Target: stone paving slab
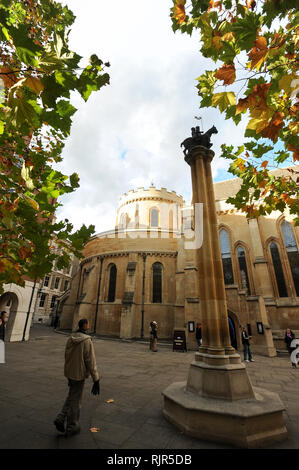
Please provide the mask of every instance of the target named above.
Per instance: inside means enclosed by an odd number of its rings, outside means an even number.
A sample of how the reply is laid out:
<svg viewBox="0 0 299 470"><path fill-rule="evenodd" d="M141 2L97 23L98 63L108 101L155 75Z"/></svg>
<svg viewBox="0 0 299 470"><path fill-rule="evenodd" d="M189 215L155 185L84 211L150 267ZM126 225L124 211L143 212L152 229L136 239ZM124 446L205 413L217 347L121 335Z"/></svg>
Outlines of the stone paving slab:
<svg viewBox="0 0 299 470"><path fill-rule="evenodd" d="M88 380L85 386L81 416L81 434L68 439L57 432L52 422L62 406L67 392L67 382L63 375L64 351L67 336L55 332L50 328L39 325L31 329L30 341L23 343L6 343L6 364L0 366L0 410L1 432L0 448L7 449L195 449L224 449L230 447L202 441L186 436L164 419L162 412L163 399L161 393L169 384L186 380L190 363L193 359L195 352L174 352L169 348L163 347L155 354L149 351L147 343L129 342L94 338L94 343L98 366L102 376L100 397L91 396L92 381ZM256 355L256 362L246 364L253 385L278 393L286 408L285 417L289 435L288 440L271 448L299 448L299 411L298 402L299 380L299 368L293 371L288 357L270 358ZM98 427L100 432L94 433L90 432L91 427ZM114 403L108 405L105 400L114 398Z"/></svg>

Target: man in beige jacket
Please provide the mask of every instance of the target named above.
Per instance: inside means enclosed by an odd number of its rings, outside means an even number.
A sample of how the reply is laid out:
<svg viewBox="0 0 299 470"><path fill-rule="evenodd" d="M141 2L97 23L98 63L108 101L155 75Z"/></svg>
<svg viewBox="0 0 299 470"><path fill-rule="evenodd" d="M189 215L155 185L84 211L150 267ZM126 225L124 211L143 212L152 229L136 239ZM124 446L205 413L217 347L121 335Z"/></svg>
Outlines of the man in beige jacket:
<svg viewBox="0 0 299 470"><path fill-rule="evenodd" d="M80 427L79 423L80 411L85 379L91 375L94 382L91 392L95 395L100 394L99 374L97 370L95 355L91 337L87 333L89 326L89 322L85 319L81 319L78 324L78 329L76 333L73 333L67 342L65 352L65 359L64 374L68 380L69 392L61 412L57 416L54 422L57 430L61 432L65 432L67 436L71 436L80 432ZM65 428L65 419L66 421L66 431Z"/></svg>

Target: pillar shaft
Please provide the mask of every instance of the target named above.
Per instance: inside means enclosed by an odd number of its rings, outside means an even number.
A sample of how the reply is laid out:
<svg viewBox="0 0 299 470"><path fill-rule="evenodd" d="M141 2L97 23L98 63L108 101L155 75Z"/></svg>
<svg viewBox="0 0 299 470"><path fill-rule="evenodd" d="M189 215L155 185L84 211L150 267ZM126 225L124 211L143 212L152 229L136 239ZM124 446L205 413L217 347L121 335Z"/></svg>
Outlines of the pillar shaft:
<svg viewBox="0 0 299 470"><path fill-rule="evenodd" d="M227 315L227 308L222 263L217 220L213 183L211 169L211 162L215 152L200 146L193 148L185 159L191 168L193 196L193 204L199 203L203 203L203 220L199 222L203 224L203 242L201 247L196 249L196 262L198 270L201 316L203 335L203 340L201 351L211 354L223 355L227 353L231 354L233 350L230 343L230 339Z"/></svg>

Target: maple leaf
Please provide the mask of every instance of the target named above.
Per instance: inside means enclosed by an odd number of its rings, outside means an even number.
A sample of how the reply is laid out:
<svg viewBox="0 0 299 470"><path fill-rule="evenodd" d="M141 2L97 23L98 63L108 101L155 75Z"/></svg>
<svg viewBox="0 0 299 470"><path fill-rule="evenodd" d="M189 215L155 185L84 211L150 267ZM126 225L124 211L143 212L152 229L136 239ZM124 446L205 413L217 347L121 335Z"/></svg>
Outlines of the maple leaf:
<svg viewBox="0 0 299 470"><path fill-rule="evenodd" d="M4 86L8 89L12 87L17 81L16 75L15 74L9 67L5 66L4 66L0 68L0 75L3 81Z"/></svg>
<svg viewBox="0 0 299 470"><path fill-rule="evenodd" d="M185 9L185 0L176 0L176 3L174 7L174 11L173 16L177 21L180 25L181 24L185 21L186 16Z"/></svg>
<svg viewBox="0 0 299 470"><path fill-rule="evenodd" d="M257 38L258 39L254 42L254 46L252 50L248 55L249 56L251 60L250 69L256 68L258 70L260 69L266 57L268 51L267 42L266 38L263 36L261 36Z"/></svg>
<svg viewBox="0 0 299 470"><path fill-rule="evenodd" d="M294 162L299 161L299 152L298 148L297 148L294 146L290 144L289 144L287 148L289 151L293 152L293 158Z"/></svg>
<svg viewBox="0 0 299 470"><path fill-rule="evenodd" d="M18 253L20 257L20 259L24 260L25 258L29 258L31 256L31 252L30 248L25 248L27 247L23 246L18 250Z"/></svg>
<svg viewBox="0 0 299 470"><path fill-rule="evenodd" d="M225 64L219 69L218 69L214 75L218 80L223 80L223 84L226 85L232 84L235 80L236 75L235 72L235 65L233 64Z"/></svg>
<svg viewBox="0 0 299 470"><path fill-rule="evenodd" d="M38 95L40 94L40 92L44 90L44 86L40 80L40 79L31 76L27 78L26 79L24 83L24 84Z"/></svg>
<svg viewBox="0 0 299 470"><path fill-rule="evenodd" d="M254 0L246 0L246 4L247 8L252 10L253 11L256 5L256 1Z"/></svg>
<svg viewBox="0 0 299 470"><path fill-rule="evenodd" d="M262 137L269 138L274 142L276 141L280 130L283 126L284 113L278 111L276 112L275 112L268 126L264 128L261 132Z"/></svg>

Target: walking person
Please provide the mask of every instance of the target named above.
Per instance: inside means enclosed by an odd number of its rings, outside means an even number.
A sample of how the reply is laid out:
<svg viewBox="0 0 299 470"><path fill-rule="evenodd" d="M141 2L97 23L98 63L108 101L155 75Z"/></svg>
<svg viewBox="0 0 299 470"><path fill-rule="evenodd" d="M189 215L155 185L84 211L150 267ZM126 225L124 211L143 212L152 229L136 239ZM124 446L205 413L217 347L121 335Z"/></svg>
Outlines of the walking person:
<svg viewBox="0 0 299 470"><path fill-rule="evenodd" d="M198 346L198 348L200 348L202 341L202 334L201 323L197 323L196 326L196 338Z"/></svg>
<svg viewBox="0 0 299 470"><path fill-rule="evenodd" d="M295 340L295 336L294 332L291 329L287 328L285 333L285 337L284 340L286 344L286 346L291 357L292 352L297 348L291 347L291 345L294 338ZM292 367L295 368L296 368L296 363L292 362Z"/></svg>
<svg viewBox="0 0 299 470"><path fill-rule="evenodd" d="M157 332L158 326L156 321L152 321L150 324L150 350L154 351L152 352L157 352Z"/></svg>
<svg viewBox="0 0 299 470"><path fill-rule="evenodd" d="M253 360L250 346L250 342L251 336L248 336L248 334L244 326L242 329L242 342L244 349L244 361L247 362L254 362L254 360ZM248 356L248 360L247 358Z"/></svg>
<svg viewBox="0 0 299 470"><path fill-rule="evenodd" d="M57 430L64 433L64 431L66 436L71 436L80 432L80 427L79 423L80 411L85 379L91 375L94 383L92 388L91 393L98 396L100 392L99 374L97 370L95 355L91 337L87 333L89 327L89 323L87 319L81 319L78 324L78 329L76 333L73 333L67 342L65 352L65 358L64 375L68 380L69 392L61 412L57 416L54 422ZM65 427L65 420L66 422L66 430Z"/></svg>
<svg viewBox="0 0 299 470"><path fill-rule="evenodd" d="M6 311L2 311L0 314L0 340L5 341L5 332L7 317L7 313Z"/></svg>

